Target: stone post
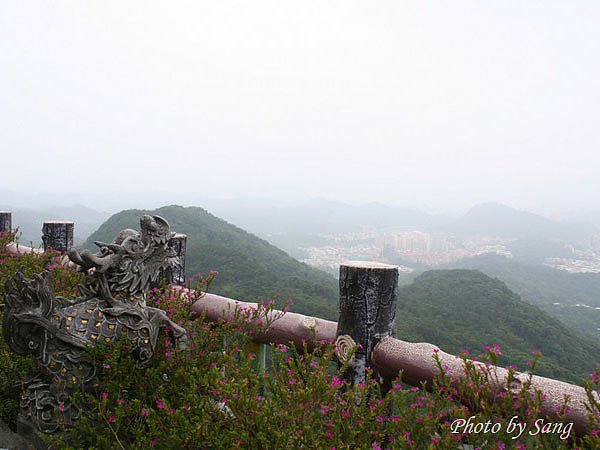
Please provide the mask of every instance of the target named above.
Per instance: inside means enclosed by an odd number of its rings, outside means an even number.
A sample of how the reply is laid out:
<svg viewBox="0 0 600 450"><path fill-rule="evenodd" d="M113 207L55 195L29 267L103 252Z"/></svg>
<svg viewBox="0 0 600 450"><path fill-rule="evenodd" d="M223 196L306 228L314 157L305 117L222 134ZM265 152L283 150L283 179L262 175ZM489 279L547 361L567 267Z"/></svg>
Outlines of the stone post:
<svg viewBox="0 0 600 450"><path fill-rule="evenodd" d="M74 227L74 222L70 221L45 221L42 230L42 237L44 252L49 249L53 249L62 253L66 253L73 245Z"/></svg>
<svg viewBox="0 0 600 450"><path fill-rule="evenodd" d="M0 233L8 233L12 231L12 213L7 211L0 211Z"/></svg>
<svg viewBox="0 0 600 450"><path fill-rule="evenodd" d="M181 285L185 283L185 263L186 253L187 235L179 233L176 233L168 242L168 246L175 250L181 265L180 267L170 268L160 272L156 282L151 283L151 288L161 288L164 279L167 285Z"/></svg>
<svg viewBox="0 0 600 450"><path fill-rule="evenodd" d="M179 233L176 233L174 237L169 240L168 245L175 250L179 259L181 265L180 267L171 269L168 279L171 284L185 284L186 251L187 239L187 235Z"/></svg>
<svg viewBox="0 0 600 450"><path fill-rule="evenodd" d="M335 351L340 365L347 365L347 369L344 373L346 380L353 384L365 381L365 372L367 368L373 368L371 357L372 350L383 338L393 335L394 331L397 300L398 270L397 266L367 261L351 261L340 265L339 287L340 291L339 318L336 335ZM391 379L378 378L384 394L389 390Z"/></svg>

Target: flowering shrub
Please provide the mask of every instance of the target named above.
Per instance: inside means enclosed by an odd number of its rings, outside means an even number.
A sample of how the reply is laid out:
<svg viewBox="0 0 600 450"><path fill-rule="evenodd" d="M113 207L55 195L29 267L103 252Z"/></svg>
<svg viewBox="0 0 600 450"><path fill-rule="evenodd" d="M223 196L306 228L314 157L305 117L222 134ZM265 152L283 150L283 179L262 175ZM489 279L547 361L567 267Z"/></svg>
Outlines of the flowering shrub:
<svg viewBox="0 0 600 450"><path fill-rule="evenodd" d="M411 387L396 379L385 397L381 396L379 386L370 370L365 384L349 386L335 363L333 344L325 341L313 351L281 345L268 347L269 358L265 364L251 340L250 329L273 308L273 303L261 304L257 310L240 312L233 321L209 324L190 314L189 305L197 299L209 281L196 276L191 290L155 289L148 296L149 305L163 308L174 321L184 326L190 334L187 348L180 349L165 330L155 356L144 369L136 369L125 342L98 345L89 352L99 369L94 391L77 393L74 400L84 406L81 417L74 426L47 438L51 448L159 448L163 449L232 448L404 449L513 448L600 448L600 406L591 392L599 388L600 367L592 374L588 383L590 434L578 438L563 425L560 432L531 434L540 415L541 394L530 395L527 381L514 391L497 389L491 368L501 352L499 346L486 347L479 359L488 370L479 370L464 351L464 374L458 383L454 383L435 353L431 356L437 361L440 374L429 386ZM57 285L57 294L70 292L69 269L59 272L55 270L55 277L66 277ZM28 369L2 373L2 383L11 384L25 375ZM33 270L45 268L44 257L23 261ZM0 341L1 361L17 360ZM542 354L534 350L527 371L533 372ZM524 432L516 438L509 425L524 424ZM7 265L1 264L3 276L15 267L12 261ZM6 415L16 414L16 403L5 407ZM513 366L509 371L509 383L517 371ZM59 405L57 411L58 416L66 405Z"/></svg>
<svg viewBox="0 0 600 450"><path fill-rule="evenodd" d="M35 252L33 248L31 252L20 254L16 256L10 255L7 249L7 245L14 242L18 247L18 233L0 233L0 299L4 299L4 286L7 280L13 276L20 269L26 277L30 277L34 274L47 270L51 273L51 279L53 291L58 295L70 298L75 296L77 285L81 282L83 275L77 272L73 267L63 263L64 256L56 251L52 250L42 253Z"/></svg>

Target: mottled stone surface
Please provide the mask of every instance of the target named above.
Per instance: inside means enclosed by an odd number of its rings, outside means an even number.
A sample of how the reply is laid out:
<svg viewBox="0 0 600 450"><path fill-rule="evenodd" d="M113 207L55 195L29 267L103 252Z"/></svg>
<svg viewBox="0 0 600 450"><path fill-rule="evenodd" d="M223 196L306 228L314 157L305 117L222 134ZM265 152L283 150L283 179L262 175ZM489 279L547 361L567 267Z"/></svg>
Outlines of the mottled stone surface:
<svg viewBox="0 0 600 450"><path fill-rule="evenodd" d="M23 437L14 432L0 419L0 450L4 449L13 450L34 450L40 447L37 447L32 443L27 440Z"/></svg>
<svg viewBox="0 0 600 450"><path fill-rule="evenodd" d="M373 347L384 338L393 334L397 302L398 266L366 261L352 261L341 265L339 281L340 297L337 336L346 335L350 336L358 346L354 355L353 364L349 366L345 374L346 379L353 383L365 382L365 370L372 366L370 358Z"/></svg>
<svg viewBox="0 0 600 450"><path fill-rule="evenodd" d="M176 233L168 240L168 246L175 251L175 252L179 261L179 266L170 267L160 272L160 273L155 283L150 284L152 288L162 286L163 280L166 284L181 285L185 284L186 277L185 275L187 234Z"/></svg>
<svg viewBox="0 0 600 450"><path fill-rule="evenodd" d="M70 221L46 221L43 225L42 232L43 250L53 249L62 253L66 253L73 245L74 227L74 223Z"/></svg>
<svg viewBox="0 0 600 450"><path fill-rule="evenodd" d="M253 334L253 341L260 343L277 343L287 345L293 344L298 348L303 348L305 344L308 351L312 351L319 342L332 342L335 338L336 326L335 322L319 318L311 317L296 313L273 310L265 317L259 319L262 323L266 322L270 324L266 331ZM215 322L221 320L230 321L237 315L236 311L252 311L258 308L258 304L244 302L208 293L191 305L191 310L199 315L203 316L206 321Z"/></svg>
<svg viewBox="0 0 600 450"><path fill-rule="evenodd" d="M10 232L12 228L12 213L7 211L0 211L0 233L3 232Z"/></svg>

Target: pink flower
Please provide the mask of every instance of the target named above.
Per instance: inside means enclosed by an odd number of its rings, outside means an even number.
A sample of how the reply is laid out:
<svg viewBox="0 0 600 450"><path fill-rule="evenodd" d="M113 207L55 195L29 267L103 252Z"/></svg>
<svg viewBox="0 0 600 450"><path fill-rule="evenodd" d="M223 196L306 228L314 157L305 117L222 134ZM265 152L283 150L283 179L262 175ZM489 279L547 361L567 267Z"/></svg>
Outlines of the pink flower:
<svg viewBox="0 0 600 450"><path fill-rule="evenodd" d="M536 349L535 349L531 351L531 355L535 356L533 357L538 357L542 355L542 352L540 350Z"/></svg>
<svg viewBox="0 0 600 450"><path fill-rule="evenodd" d="M333 376L330 385L335 388L339 387L344 385L344 382L337 376Z"/></svg>
<svg viewBox="0 0 600 450"><path fill-rule="evenodd" d="M158 399L156 402L157 406L159 409L163 409L166 408L166 404L162 399Z"/></svg>
<svg viewBox="0 0 600 450"><path fill-rule="evenodd" d="M289 383L290 385L294 385L298 382L293 378L290 378Z"/></svg>
<svg viewBox="0 0 600 450"><path fill-rule="evenodd" d="M149 415L149 410L145 408L142 408L141 411L141 415L145 417L148 417Z"/></svg>
<svg viewBox="0 0 600 450"><path fill-rule="evenodd" d="M182 407L185 411L188 411L192 408L188 405L185 405Z"/></svg>
<svg viewBox="0 0 600 450"><path fill-rule="evenodd" d="M108 418L108 422L111 423L115 422L116 420L116 416L115 418L114 414L111 414Z"/></svg>
<svg viewBox="0 0 600 450"><path fill-rule="evenodd" d="M107 399L109 396L108 392L102 392L101 394L101 398L103 399Z"/></svg>
<svg viewBox="0 0 600 450"><path fill-rule="evenodd" d="M61 403L58 408L60 410L58 411L64 412L66 409L65 405Z"/></svg>
<svg viewBox="0 0 600 450"><path fill-rule="evenodd" d="M333 438L334 436L333 430L329 429L325 432L325 436L329 438Z"/></svg>
<svg viewBox="0 0 600 450"><path fill-rule="evenodd" d="M380 445L376 442L373 442L372 445L372 450L382 450Z"/></svg>

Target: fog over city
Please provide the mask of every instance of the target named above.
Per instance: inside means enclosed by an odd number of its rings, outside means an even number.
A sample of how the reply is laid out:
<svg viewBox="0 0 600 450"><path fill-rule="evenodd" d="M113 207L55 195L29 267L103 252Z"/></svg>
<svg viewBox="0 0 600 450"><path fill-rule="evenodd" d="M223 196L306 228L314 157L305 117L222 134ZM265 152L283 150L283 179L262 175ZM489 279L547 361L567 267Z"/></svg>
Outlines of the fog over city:
<svg viewBox="0 0 600 450"><path fill-rule="evenodd" d="M102 210L173 203L202 205L202 199L253 197L281 199L324 198L358 204L370 202L415 206L431 210L465 210L477 203L492 201L549 215L576 210L599 210L600 193L599 109L600 91L600 3L595 1L411 2L304 1L290 2L256 0L207 2L2 2L0 9L0 146L2 153L1 199L3 204L32 205L81 203Z"/></svg>

